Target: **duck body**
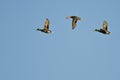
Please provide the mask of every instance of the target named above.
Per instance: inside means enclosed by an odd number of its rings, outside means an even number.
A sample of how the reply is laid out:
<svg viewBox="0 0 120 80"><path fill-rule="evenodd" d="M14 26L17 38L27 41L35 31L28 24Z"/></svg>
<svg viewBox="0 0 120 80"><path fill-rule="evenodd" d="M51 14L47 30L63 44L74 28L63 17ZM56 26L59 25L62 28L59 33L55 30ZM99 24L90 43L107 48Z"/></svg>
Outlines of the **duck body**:
<svg viewBox="0 0 120 80"><path fill-rule="evenodd" d="M108 31L106 31L102 29L95 29L95 31L105 34L110 34L110 32Z"/></svg>
<svg viewBox="0 0 120 80"><path fill-rule="evenodd" d="M40 31L46 33L52 33L52 31L50 30L43 29L37 28L37 31Z"/></svg>
<svg viewBox="0 0 120 80"><path fill-rule="evenodd" d="M104 20L103 24L102 29L95 29L95 31L105 34L110 34L110 32L108 30L108 25L107 21Z"/></svg>
<svg viewBox="0 0 120 80"><path fill-rule="evenodd" d="M52 32L49 28L50 22L47 17L43 28L44 29L37 28L37 31L40 31L46 33L52 33Z"/></svg>
<svg viewBox="0 0 120 80"><path fill-rule="evenodd" d="M76 29L75 28L77 24L77 21L80 20L81 20L81 18L76 16L67 16L66 19L72 18L72 29Z"/></svg>

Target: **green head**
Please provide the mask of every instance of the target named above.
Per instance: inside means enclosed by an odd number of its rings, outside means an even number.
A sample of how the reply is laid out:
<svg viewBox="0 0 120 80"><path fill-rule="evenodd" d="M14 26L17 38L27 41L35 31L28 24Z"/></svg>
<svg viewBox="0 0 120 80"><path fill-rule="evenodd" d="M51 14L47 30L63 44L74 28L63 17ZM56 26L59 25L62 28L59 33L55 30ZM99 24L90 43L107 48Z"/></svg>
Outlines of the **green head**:
<svg viewBox="0 0 120 80"><path fill-rule="evenodd" d="M99 30L97 29L93 30L99 32Z"/></svg>
<svg viewBox="0 0 120 80"><path fill-rule="evenodd" d="M39 31L42 29L38 28L35 30Z"/></svg>

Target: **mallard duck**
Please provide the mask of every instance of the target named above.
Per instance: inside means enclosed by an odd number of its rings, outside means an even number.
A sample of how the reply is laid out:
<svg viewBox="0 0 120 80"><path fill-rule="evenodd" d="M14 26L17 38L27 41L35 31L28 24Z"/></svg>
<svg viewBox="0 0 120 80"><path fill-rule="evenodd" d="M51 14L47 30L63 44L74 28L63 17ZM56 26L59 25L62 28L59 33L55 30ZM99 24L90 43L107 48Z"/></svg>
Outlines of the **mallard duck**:
<svg viewBox="0 0 120 80"><path fill-rule="evenodd" d="M79 20L81 20L81 18L76 16L67 16L66 19L71 18L72 18L72 29L74 29L76 27L78 19Z"/></svg>
<svg viewBox="0 0 120 80"><path fill-rule="evenodd" d="M46 33L52 33L51 29L50 31L49 28L50 22L47 17L44 25L44 28L43 29L37 28L37 31L40 31Z"/></svg>
<svg viewBox="0 0 120 80"><path fill-rule="evenodd" d="M110 32L108 30L108 25L107 21L104 20L103 24L102 29L95 29L95 31L105 34L110 34Z"/></svg>

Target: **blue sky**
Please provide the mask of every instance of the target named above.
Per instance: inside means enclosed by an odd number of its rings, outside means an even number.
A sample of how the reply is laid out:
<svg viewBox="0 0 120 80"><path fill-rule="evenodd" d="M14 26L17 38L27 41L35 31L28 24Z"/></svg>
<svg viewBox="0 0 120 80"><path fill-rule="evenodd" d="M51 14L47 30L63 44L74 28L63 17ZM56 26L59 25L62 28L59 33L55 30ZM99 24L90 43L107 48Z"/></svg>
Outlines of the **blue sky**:
<svg viewBox="0 0 120 80"><path fill-rule="evenodd" d="M120 31L120 24L119 20L120 16L120 0L109 0L109 2L104 0L46 0L0 0L0 37L1 35L0 42L0 80L120 80L120 57L119 59L120 53L120 35L119 37ZM40 32L36 31L37 27L43 28L44 22L47 17L50 21L50 29L55 33L51 34L47 34ZM105 19L108 23L109 31L112 33L109 35L105 35L94 31L94 29L99 29L102 25ZM78 21L77 27L72 31L71 24L71 19L65 19L65 17L70 15L75 15L80 17L83 19L80 21Z"/></svg>

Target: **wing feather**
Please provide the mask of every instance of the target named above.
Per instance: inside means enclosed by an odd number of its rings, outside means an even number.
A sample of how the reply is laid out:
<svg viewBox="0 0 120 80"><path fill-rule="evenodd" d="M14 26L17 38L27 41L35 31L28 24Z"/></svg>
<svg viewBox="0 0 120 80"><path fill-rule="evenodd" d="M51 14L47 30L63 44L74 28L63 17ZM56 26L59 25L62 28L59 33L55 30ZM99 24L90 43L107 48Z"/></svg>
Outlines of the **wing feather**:
<svg viewBox="0 0 120 80"><path fill-rule="evenodd" d="M44 29L49 29L50 22L49 21L47 17L44 25Z"/></svg>
<svg viewBox="0 0 120 80"><path fill-rule="evenodd" d="M108 25L107 21L104 21L103 24L103 30L107 31L108 27Z"/></svg>

